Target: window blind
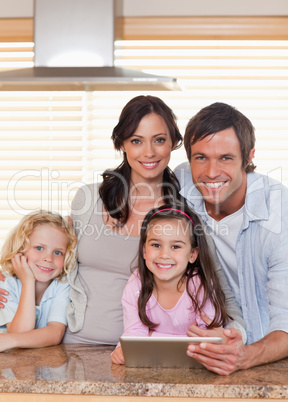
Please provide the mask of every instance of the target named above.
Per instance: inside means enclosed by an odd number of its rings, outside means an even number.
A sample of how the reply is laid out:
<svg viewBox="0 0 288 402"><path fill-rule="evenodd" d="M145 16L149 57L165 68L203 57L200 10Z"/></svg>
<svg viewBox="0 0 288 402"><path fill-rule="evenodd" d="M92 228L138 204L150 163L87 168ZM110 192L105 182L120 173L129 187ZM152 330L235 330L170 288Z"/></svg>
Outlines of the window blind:
<svg viewBox="0 0 288 402"><path fill-rule="evenodd" d="M203 107L218 101L227 103L236 107L251 120L256 130L256 153L255 162L262 173L275 176L286 185L288 184L288 48L288 41L231 41L206 41L142 41L133 41L119 42L116 50L117 60L117 66L142 69L146 72L177 77L183 92L162 93L158 95L168 102L179 117L179 124L183 134L189 119ZM183 158L183 153L179 152L171 164L178 163L178 157Z"/></svg>
<svg viewBox="0 0 288 402"><path fill-rule="evenodd" d="M82 149L83 117L83 93L56 93L16 92L10 93L0 92L0 186L1 190L0 203L1 228L0 235L4 236L9 228L14 226L22 215L39 208L50 209L63 212L69 210L67 195L71 189L72 183L81 182L83 165Z"/></svg>
<svg viewBox="0 0 288 402"><path fill-rule="evenodd" d="M64 214L69 214L71 200L77 188L85 183L100 180L102 171L120 163L121 155L114 151L110 137L123 106L134 96L149 93L144 91L58 92L52 91L0 92L0 165L0 220L0 243L22 215L39 208L49 208ZM183 134L188 120L203 107L217 101L226 102L236 107L251 120L256 130L256 153L255 162L258 171L276 178L288 186L288 41L155 41L119 41L115 43L115 66L140 69L148 73L177 77L180 89L175 91L152 92L162 98L174 111L178 119L179 128ZM33 43L13 44L0 44L0 70L33 66ZM187 159L183 148L173 151L170 166L174 167Z"/></svg>

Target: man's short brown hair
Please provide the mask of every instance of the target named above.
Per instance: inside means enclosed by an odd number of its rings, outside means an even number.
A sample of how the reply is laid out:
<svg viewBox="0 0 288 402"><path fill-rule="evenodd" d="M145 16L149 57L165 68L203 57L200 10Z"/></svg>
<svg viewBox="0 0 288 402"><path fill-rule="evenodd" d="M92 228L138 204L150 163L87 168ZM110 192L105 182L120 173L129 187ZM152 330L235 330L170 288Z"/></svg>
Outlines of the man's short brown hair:
<svg viewBox="0 0 288 402"><path fill-rule="evenodd" d="M192 145L208 136L232 127L239 141L242 158L242 166L247 173L254 171L256 167L252 161L249 164L250 152L255 147L255 133L254 128L250 120L235 108L227 104L223 103L217 102L200 110L195 116L191 118L187 125L184 137L184 144L188 160L191 161L191 147Z"/></svg>

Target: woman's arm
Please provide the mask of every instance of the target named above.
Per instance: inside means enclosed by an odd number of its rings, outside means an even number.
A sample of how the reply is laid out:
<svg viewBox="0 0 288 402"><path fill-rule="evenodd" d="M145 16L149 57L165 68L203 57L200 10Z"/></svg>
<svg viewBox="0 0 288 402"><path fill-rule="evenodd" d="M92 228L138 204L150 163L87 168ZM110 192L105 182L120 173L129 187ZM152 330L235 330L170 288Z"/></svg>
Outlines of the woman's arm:
<svg viewBox="0 0 288 402"><path fill-rule="evenodd" d="M95 184L86 185L78 189L75 196L72 201L71 216L76 234L79 241L84 231L97 204L97 200L99 199L98 190L98 183L93 183ZM66 313L67 317L69 330L72 332L76 332L82 329L84 322L85 312L87 304L87 296L78 275L78 261L73 269L68 271L67 275L68 281L71 287L70 292L70 297L71 301L67 307Z"/></svg>
<svg viewBox="0 0 288 402"><path fill-rule="evenodd" d="M4 351L10 349L18 347L19 348L37 348L58 345L61 341L64 335L66 327L64 324L57 322L49 322L46 327L31 330L26 332L18 333L4 333L0 334L0 351Z"/></svg>
<svg viewBox="0 0 288 402"><path fill-rule="evenodd" d="M5 308L5 304L2 303L7 303L7 298L3 296L8 296L9 294L10 293L5 290L6 289L0 288L0 309ZM6 278L4 274L0 271L0 282L4 282Z"/></svg>

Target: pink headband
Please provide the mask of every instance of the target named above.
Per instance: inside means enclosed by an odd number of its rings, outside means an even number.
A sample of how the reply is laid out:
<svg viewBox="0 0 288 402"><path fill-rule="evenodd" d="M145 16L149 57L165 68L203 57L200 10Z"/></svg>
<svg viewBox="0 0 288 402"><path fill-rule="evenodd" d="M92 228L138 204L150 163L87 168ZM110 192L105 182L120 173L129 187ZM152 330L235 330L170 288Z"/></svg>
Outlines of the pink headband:
<svg viewBox="0 0 288 402"><path fill-rule="evenodd" d="M152 214L151 218L158 213L164 211L176 211L181 213L187 217L192 223L192 224L195 228L195 225L193 221L190 216L181 210L172 208L165 208L167 209L163 209L159 210Z"/></svg>

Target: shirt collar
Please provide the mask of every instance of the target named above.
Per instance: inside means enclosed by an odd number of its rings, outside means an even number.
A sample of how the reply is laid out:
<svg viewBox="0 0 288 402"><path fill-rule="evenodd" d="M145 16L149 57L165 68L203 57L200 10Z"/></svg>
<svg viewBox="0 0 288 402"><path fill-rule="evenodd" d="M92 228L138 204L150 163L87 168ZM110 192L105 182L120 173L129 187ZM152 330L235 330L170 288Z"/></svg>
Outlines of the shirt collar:
<svg viewBox="0 0 288 402"><path fill-rule="evenodd" d="M54 289L57 284L58 280L57 279L53 279L50 284L46 290L45 291L40 302L40 306L43 302L45 302L50 299L54 297Z"/></svg>
<svg viewBox="0 0 288 402"><path fill-rule="evenodd" d="M248 217L250 221L263 220L268 220L269 216L269 211L266 199L265 190L264 176L258 173L248 173L247 176L247 187L245 203L245 210Z"/></svg>

